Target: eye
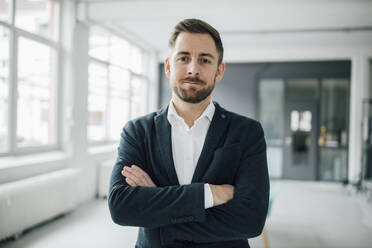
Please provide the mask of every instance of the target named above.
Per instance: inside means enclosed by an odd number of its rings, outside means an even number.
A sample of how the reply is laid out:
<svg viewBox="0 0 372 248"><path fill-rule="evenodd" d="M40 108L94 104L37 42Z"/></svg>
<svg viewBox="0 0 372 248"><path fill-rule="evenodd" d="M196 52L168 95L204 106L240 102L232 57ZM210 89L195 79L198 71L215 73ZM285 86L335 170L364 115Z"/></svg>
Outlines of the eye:
<svg viewBox="0 0 372 248"><path fill-rule="evenodd" d="M180 57L178 60L182 62L186 62L188 59L188 57L186 56L182 56L184 57Z"/></svg>
<svg viewBox="0 0 372 248"><path fill-rule="evenodd" d="M202 58L201 61L203 63L210 63L211 61L210 60L206 58Z"/></svg>

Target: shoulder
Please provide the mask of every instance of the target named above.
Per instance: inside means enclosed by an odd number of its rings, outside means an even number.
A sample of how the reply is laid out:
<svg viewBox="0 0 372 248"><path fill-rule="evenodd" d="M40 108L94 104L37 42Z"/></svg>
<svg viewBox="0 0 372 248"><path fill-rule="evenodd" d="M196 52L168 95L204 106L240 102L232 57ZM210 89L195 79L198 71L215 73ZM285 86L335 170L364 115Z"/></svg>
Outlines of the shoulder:
<svg viewBox="0 0 372 248"><path fill-rule="evenodd" d="M232 128L236 130L247 130L247 128L252 131L253 130L257 130L257 131L262 129L260 122L252 118L245 116L239 114L225 109L215 102L216 110L218 109L217 113L220 113L226 116L229 121L230 128Z"/></svg>
<svg viewBox="0 0 372 248"><path fill-rule="evenodd" d="M143 116L138 117L127 122L124 127L124 131L136 134L144 134L153 129L155 119L159 117L161 115L166 115L167 107L165 107L157 111L153 112L152 112Z"/></svg>
<svg viewBox="0 0 372 248"><path fill-rule="evenodd" d="M151 128L154 118L157 114L157 112L153 112L143 116L130 120L125 124L124 129L126 131L133 133L133 132L137 133L141 131L144 131L150 128Z"/></svg>
<svg viewBox="0 0 372 248"><path fill-rule="evenodd" d="M230 117L231 127L234 128L240 129L241 128L248 128L251 130L256 130L258 131L262 129L260 122L252 118L245 116L229 111L227 111L227 115Z"/></svg>
<svg viewBox="0 0 372 248"><path fill-rule="evenodd" d="M250 147L257 143L261 143L264 139L264 133L260 122L252 118L235 113L227 110L221 107L216 103L216 113L222 117L224 114L225 118L216 118L216 120L223 120L227 121L227 127L225 135L225 143L230 144L239 143L244 144L244 147Z"/></svg>
<svg viewBox="0 0 372 248"><path fill-rule="evenodd" d="M266 143L263 129L259 121L230 111L225 110L225 114L228 120L228 127L225 140L226 144L232 144L239 143L245 158L253 154L257 154L266 151Z"/></svg>

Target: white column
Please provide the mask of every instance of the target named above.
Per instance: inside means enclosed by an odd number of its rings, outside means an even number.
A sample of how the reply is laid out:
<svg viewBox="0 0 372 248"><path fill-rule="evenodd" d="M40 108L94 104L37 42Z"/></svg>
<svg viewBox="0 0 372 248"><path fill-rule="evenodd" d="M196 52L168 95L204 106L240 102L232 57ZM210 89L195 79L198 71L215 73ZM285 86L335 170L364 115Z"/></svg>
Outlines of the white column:
<svg viewBox="0 0 372 248"><path fill-rule="evenodd" d="M349 155L348 159L349 173L348 178L350 182L355 183L360 176L362 165L362 107L362 103L363 99L368 97L369 87L369 61L367 56L363 55L357 55L352 58L351 84L350 95L350 108L349 131Z"/></svg>
<svg viewBox="0 0 372 248"><path fill-rule="evenodd" d="M159 106L158 107L159 95L159 83L160 85L159 78L159 69L157 57L157 53L153 51L149 53L148 60L149 65L148 76L150 80L149 85L149 92L148 105L149 107L148 112L157 111Z"/></svg>
<svg viewBox="0 0 372 248"><path fill-rule="evenodd" d="M60 104L59 105L59 120L63 123L59 125L59 136L61 139L61 147L71 158L73 151L73 147L71 137L73 136L71 132L74 122L72 113L74 101L73 102L75 80L74 73L74 32L71 31L75 29L76 20L75 16L76 12L75 2L71 1L63 1L61 4L61 26L60 24L61 34L60 38L61 44L60 51L61 53L59 66L60 70L60 82L58 90Z"/></svg>
<svg viewBox="0 0 372 248"><path fill-rule="evenodd" d="M74 146L74 152L79 156L87 153L87 137L88 115L87 103L88 101L88 54L89 42L88 44L89 36L89 27L85 24L81 22L77 22L75 26L74 35L74 71L73 71L75 78L73 89L74 89L73 99L73 103L72 116L73 114L72 138Z"/></svg>

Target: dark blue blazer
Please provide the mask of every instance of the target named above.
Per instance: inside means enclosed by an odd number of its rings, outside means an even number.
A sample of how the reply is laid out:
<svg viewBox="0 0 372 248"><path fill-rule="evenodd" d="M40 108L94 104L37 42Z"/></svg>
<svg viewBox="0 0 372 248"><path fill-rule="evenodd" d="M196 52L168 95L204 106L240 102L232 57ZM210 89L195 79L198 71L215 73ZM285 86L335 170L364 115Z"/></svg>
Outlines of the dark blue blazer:
<svg viewBox="0 0 372 248"><path fill-rule="evenodd" d="M194 173L191 184L180 186L176 173L172 156L171 127L167 119L167 107L145 116L128 122L124 127L121 137L117 160L112 172L108 201L109 207L113 221L119 225L140 227L136 247L143 248L188 247L211 247L238 248L249 247L247 239L260 235L264 226L267 212L269 195L269 182L266 155L266 145L262 128L258 122L249 118L227 111L215 103L215 112L207 134L203 148ZM207 209L204 208L204 183L216 184L230 184L235 186L234 198L225 204ZM121 174L122 167L136 164L148 173L157 187L129 186Z"/></svg>

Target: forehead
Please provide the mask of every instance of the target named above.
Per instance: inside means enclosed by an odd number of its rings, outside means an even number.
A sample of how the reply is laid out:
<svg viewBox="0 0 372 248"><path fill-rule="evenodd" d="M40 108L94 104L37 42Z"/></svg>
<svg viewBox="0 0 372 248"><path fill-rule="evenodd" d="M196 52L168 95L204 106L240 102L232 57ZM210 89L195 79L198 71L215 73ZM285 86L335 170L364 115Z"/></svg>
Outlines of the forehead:
<svg viewBox="0 0 372 248"><path fill-rule="evenodd" d="M185 32L181 32L178 36L175 43L174 52L176 53L180 51L184 51L192 53L208 53L212 54L217 55L217 51L214 40L213 39L209 34L189 33Z"/></svg>

